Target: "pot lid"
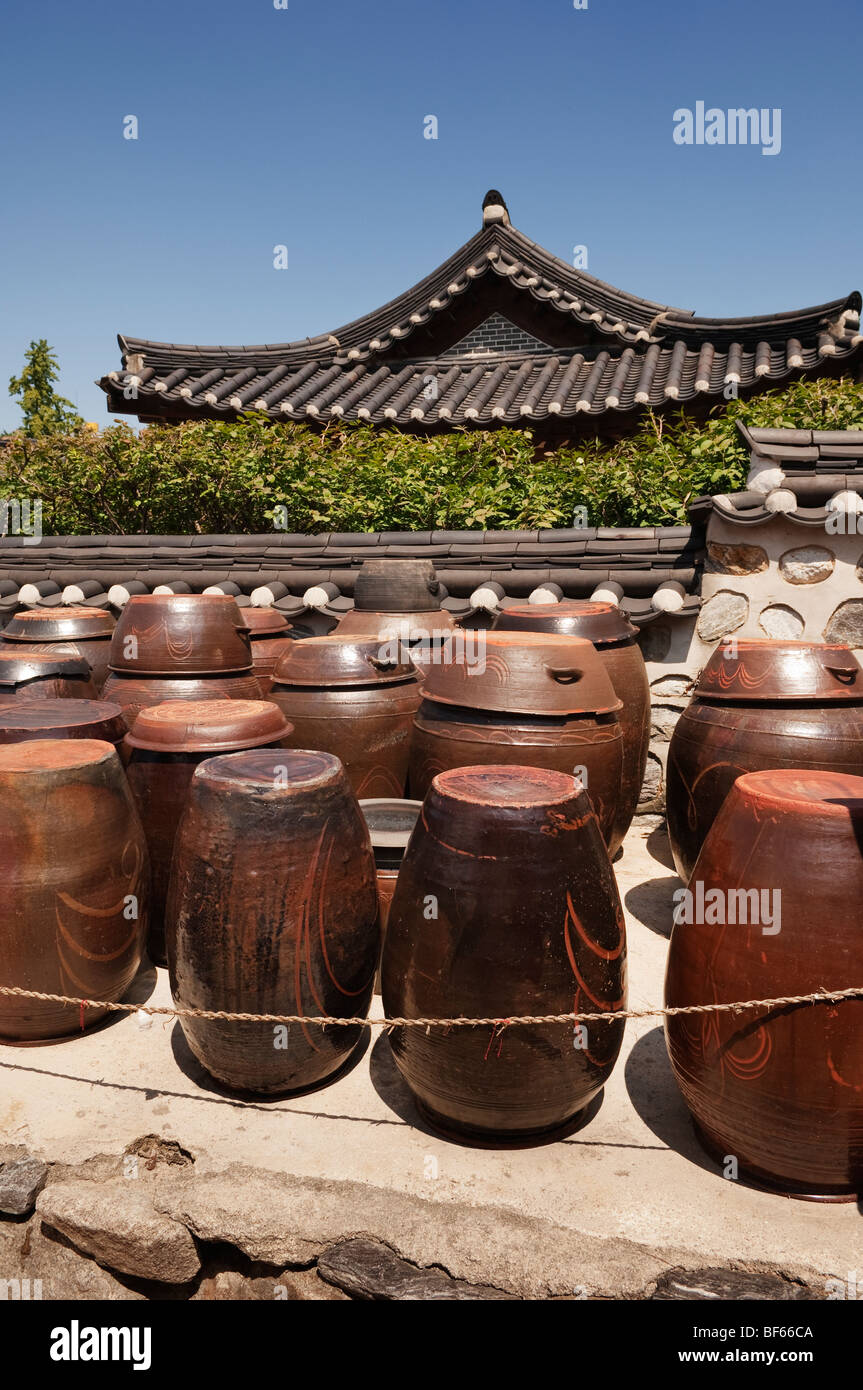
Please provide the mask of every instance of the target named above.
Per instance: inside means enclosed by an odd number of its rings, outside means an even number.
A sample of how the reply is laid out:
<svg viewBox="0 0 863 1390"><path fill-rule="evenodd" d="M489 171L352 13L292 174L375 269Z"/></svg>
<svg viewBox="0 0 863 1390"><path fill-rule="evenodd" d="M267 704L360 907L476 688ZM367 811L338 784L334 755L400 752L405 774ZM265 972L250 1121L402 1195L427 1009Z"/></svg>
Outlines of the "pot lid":
<svg viewBox="0 0 863 1390"><path fill-rule="evenodd" d="M287 721L278 706L268 701L214 699L193 701L168 701L141 709L126 740L130 747L154 752L173 753L207 752L217 753L254 748L284 740L293 732L293 725Z"/></svg>
<svg viewBox="0 0 863 1390"><path fill-rule="evenodd" d="M128 730L120 706L111 702L71 698L42 700L29 703L21 701L0 707L0 744L21 742L50 738L62 739L71 738L99 739L113 743L121 741Z"/></svg>
<svg viewBox="0 0 863 1390"><path fill-rule="evenodd" d="M539 716L614 713L622 708L599 656L590 640L563 634L490 631L471 659L425 663L421 693L424 699L445 704L506 713L523 713Z"/></svg>
<svg viewBox="0 0 863 1390"><path fill-rule="evenodd" d="M90 665L74 645L57 643L41 646L31 645L14 651L0 647L0 686L14 686L33 679L68 678L80 677L89 680L91 673Z"/></svg>
<svg viewBox="0 0 863 1390"><path fill-rule="evenodd" d="M47 609L38 607L17 613L10 619L2 633L3 640L37 642L108 638L112 636L116 624L109 610L79 606L66 606L62 608Z"/></svg>
<svg viewBox="0 0 863 1390"><path fill-rule="evenodd" d="M109 655L109 669L118 672L132 672L149 675L206 675L250 670L252 665L248 628L241 610L231 596L220 594L132 595L125 605L115 628Z"/></svg>
<svg viewBox="0 0 863 1390"><path fill-rule="evenodd" d="M274 671L274 685L307 686L344 686L395 683L417 678L416 668L397 639L386 641L371 633L357 633L347 637L334 635L292 641L278 659Z"/></svg>
<svg viewBox="0 0 863 1390"><path fill-rule="evenodd" d="M243 610L243 619L250 632L251 639L274 634L281 634L288 635L289 625L283 614L271 607L253 607L249 606Z"/></svg>
<svg viewBox="0 0 863 1390"><path fill-rule="evenodd" d="M413 645L444 640L450 631L457 626L452 614L442 609L402 611L397 612L380 610L368 611L355 608L348 611L338 622L337 635L371 634L388 636L398 636L409 645Z"/></svg>
<svg viewBox="0 0 863 1390"><path fill-rule="evenodd" d="M751 703L784 702L844 702L863 701L863 671L852 650L846 645L770 639L727 639L716 648L697 679L694 689L695 697Z"/></svg>
<svg viewBox="0 0 863 1390"><path fill-rule="evenodd" d="M528 631L567 634L587 639L597 647L632 639L638 631L615 604L598 601L562 600L553 604L517 604L501 610L494 626L494 631Z"/></svg>

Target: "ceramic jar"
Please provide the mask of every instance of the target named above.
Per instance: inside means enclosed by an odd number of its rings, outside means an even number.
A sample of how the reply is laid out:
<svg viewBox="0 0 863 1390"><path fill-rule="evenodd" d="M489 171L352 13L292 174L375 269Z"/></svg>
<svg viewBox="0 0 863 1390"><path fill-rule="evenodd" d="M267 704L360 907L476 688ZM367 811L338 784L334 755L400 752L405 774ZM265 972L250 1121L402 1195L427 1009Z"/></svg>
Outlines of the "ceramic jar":
<svg viewBox="0 0 863 1390"><path fill-rule="evenodd" d="M173 996L181 1007L240 1012L361 1017L369 1010L379 943L374 862L365 822L338 759L326 753L285 750L255 750L210 758L195 770L177 835L168 907L168 956ZM319 1085L342 1066L360 1039L361 1026L283 1025L184 1018L181 1025L192 1052L211 1074L230 1088L269 1094Z"/></svg>
<svg viewBox="0 0 863 1390"><path fill-rule="evenodd" d="M273 607L247 607L241 611L244 622L249 630L254 673L260 684L262 695L266 695L270 689L274 668L279 658L294 640L289 635L290 628L287 619Z"/></svg>
<svg viewBox="0 0 863 1390"><path fill-rule="evenodd" d="M419 687L415 668L407 654L391 652L372 636L345 638L336 635L293 641L276 665L270 696L294 727L291 746L316 749L338 756L358 798L401 797L405 791L413 717L419 706Z"/></svg>
<svg viewBox="0 0 863 1390"><path fill-rule="evenodd" d="M412 797L424 798L435 775L448 769L483 763L525 765L578 774L586 786L611 853L617 852L628 825L621 811L623 739L618 717L621 706L594 646L583 638L522 632L488 632L477 664L459 660L430 664L421 685L422 703L414 722L409 778Z"/></svg>
<svg viewBox="0 0 863 1390"><path fill-rule="evenodd" d="M574 1012L615 1013L625 1008L625 928L615 879L588 796L573 777L553 770L492 765L447 771L434 778L401 867L391 908L382 964L382 994L387 1017L497 1019ZM589 1105L609 1076L621 1046L624 1020L583 1025L579 1034L572 1023L517 1025L505 1027L398 1027L389 1035L397 1065L425 1117L444 1131L466 1136L523 1138L564 1127Z"/></svg>
<svg viewBox="0 0 863 1390"><path fill-rule="evenodd" d="M2 633L2 646L32 643L46 644L71 642L90 665L94 683L99 689L107 676L109 650L115 622L111 613L105 609L68 605L55 608L37 608L20 611L11 618Z"/></svg>
<svg viewBox="0 0 863 1390"><path fill-rule="evenodd" d="M0 647L0 704L12 701L23 701L67 699L88 700L96 698L97 690L91 677L89 664L73 645L57 643L44 646L35 644L20 645L14 650Z"/></svg>
<svg viewBox="0 0 863 1390"><path fill-rule="evenodd" d="M152 870L152 898L147 952L156 964L166 964L164 920L175 835L194 770L202 761L220 753L260 747L280 747L292 731L277 707L265 701L218 700L210 701L171 701L140 711L126 739L127 774L147 838Z"/></svg>
<svg viewBox="0 0 863 1390"><path fill-rule="evenodd" d="M728 793L704 842L672 931L666 981L666 1005L672 1007L780 998L851 988L863 980L863 778L827 771L782 769L741 775ZM863 998L842 1001L667 1017L666 1033L671 1066L701 1137L720 1165L734 1155L741 1173L793 1195L834 1198L863 1191Z"/></svg>
<svg viewBox="0 0 863 1390"><path fill-rule="evenodd" d="M605 602L564 599L555 604L519 604L500 610L493 631L525 631L564 634L585 638L593 643L622 705L619 716L623 740L624 761L620 805L621 820L628 829L638 805L644 781L651 726L651 695L645 664L637 639L637 630L615 604Z"/></svg>
<svg viewBox="0 0 863 1390"><path fill-rule="evenodd" d="M110 671L139 676L197 677L218 674L250 672L252 665L249 632L235 599L223 594L147 594L130 596L123 609L112 638L109 663Z"/></svg>
<svg viewBox="0 0 863 1390"><path fill-rule="evenodd" d="M852 651L843 645L777 640L741 639L718 646L697 679L690 704L678 720L670 742L667 764L667 814L669 837L678 875L686 882L708 832L736 778L743 773L778 768L824 769L853 774L863 773L863 671Z"/></svg>
<svg viewBox="0 0 863 1390"><path fill-rule="evenodd" d="M65 699L45 699L27 703L20 701L0 706L0 744L20 743L36 740L81 738L101 740L113 744L122 756L120 746L127 732L127 727L119 706L109 702L69 698Z"/></svg>
<svg viewBox="0 0 863 1390"><path fill-rule="evenodd" d="M105 741L69 738L0 745L0 983L82 999L119 1001L128 990L141 961L147 918L149 870L144 834L116 749ZM104 1016L105 1009L72 1007L52 1002L0 995L0 1036L23 1041L45 1040L78 1033Z"/></svg>

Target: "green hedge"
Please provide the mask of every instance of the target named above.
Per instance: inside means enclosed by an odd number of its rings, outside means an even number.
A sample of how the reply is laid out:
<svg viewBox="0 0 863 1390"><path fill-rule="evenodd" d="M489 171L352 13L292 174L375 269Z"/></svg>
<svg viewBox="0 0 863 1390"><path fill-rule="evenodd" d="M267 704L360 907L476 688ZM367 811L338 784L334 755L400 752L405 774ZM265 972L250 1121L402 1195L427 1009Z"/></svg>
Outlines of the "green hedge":
<svg viewBox="0 0 863 1390"><path fill-rule="evenodd" d="M253 413L234 423L205 421L147 428L137 435L123 422L100 431L32 439L19 433L6 437L0 449L0 497L43 499L43 534L263 532L273 528L296 532L457 529L530 529L572 525L577 508L586 508L588 525L626 526L685 523L687 503L697 495L738 490L745 485L748 457L734 424L741 418L753 425L835 429L863 427L863 386L827 379L798 383L747 402L733 401L714 412L704 425L695 425L681 413L672 418L646 414L638 432L617 443L593 441L538 457L529 431L462 431L425 438L344 423L330 425L320 434L296 424L273 424Z"/></svg>

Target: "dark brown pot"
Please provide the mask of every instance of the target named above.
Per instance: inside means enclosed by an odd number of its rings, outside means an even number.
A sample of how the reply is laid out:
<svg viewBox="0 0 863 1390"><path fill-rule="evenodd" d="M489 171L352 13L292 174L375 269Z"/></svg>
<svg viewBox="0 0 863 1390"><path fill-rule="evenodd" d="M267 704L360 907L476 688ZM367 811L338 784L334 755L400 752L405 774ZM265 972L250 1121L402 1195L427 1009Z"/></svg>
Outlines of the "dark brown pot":
<svg viewBox="0 0 863 1390"><path fill-rule="evenodd" d="M152 893L148 947L149 956L156 964L166 964L165 912L175 835L194 771L201 762L221 752L281 746L292 730L276 706L264 701L218 700L210 701L173 701L143 710L136 719L126 741L128 777L148 842L152 874Z"/></svg>
<svg viewBox="0 0 863 1390"><path fill-rule="evenodd" d="M736 660L717 648L699 677L690 703L677 722L669 748L667 772L667 816L670 842L677 871L687 881L709 830L737 777L744 773L780 768L822 769L853 774L863 773L863 671L849 648L837 645L752 639L738 641Z"/></svg>
<svg viewBox="0 0 863 1390"><path fill-rule="evenodd" d="M145 937L149 886L149 870L145 837L115 748L104 741L76 739L39 741L0 746L0 983L78 998L120 1000L138 971ZM24 998L0 996L0 1036L20 1040L44 1040L81 1031L81 1008ZM103 1017L106 1010L89 1007L82 1012L85 1028Z"/></svg>
<svg viewBox="0 0 863 1390"><path fill-rule="evenodd" d="M355 581L354 592L355 609L359 612L376 613L384 612L404 614L437 612L440 605L441 583L437 580L434 564L431 560L386 558L377 558L364 561Z"/></svg>
<svg viewBox="0 0 863 1390"><path fill-rule="evenodd" d="M278 662L269 695L295 727L290 741L292 747L320 749L340 758L356 795L363 798L400 797L405 791L413 717L419 706L420 696L416 670L407 655L396 652L392 658L377 639L366 636L348 639L336 635L294 642Z"/></svg>
<svg viewBox="0 0 863 1390"><path fill-rule="evenodd" d="M249 632L235 598L222 594L132 595L124 606L111 642L109 663L111 671L148 676L163 675L193 677L229 672L240 673L252 667Z"/></svg>
<svg viewBox="0 0 863 1390"><path fill-rule="evenodd" d="M108 610L70 605L58 608L22 610L10 619L2 634L2 644L33 643L47 644L72 642L91 667L92 677L96 686L100 687L107 675L110 644L116 621Z"/></svg>
<svg viewBox="0 0 863 1390"><path fill-rule="evenodd" d="M195 701L211 701L215 699L256 700L261 698L259 681L251 672L204 676L193 678L178 677L138 676L110 671L102 691L103 698L119 704L129 725L133 723L142 709L170 701L184 700Z"/></svg>
<svg viewBox="0 0 863 1390"><path fill-rule="evenodd" d="M286 617L273 608L246 607L242 612L243 619L249 629L254 673L260 682L262 695L266 695L271 687L273 673L276 663L294 639L289 636L290 629Z"/></svg>
<svg viewBox="0 0 863 1390"><path fill-rule="evenodd" d="M621 820L627 830L638 806L645 775L651 726L651 704L650 689L644 660L636 639L637 630L613 603L562 599L558 604L523 604L501 610L493 631L529 631L572 635L592 641L623 707L618 715L623 736L623 772L620 803Z"/></svg>
<svg viewBox="0 0 863 1390"><path fill-rule="evenodd" d="M863 779L835 773L782 770L743 775L735 783L718 814L692 873L693 920L674 922L665 984L668 1007L787 997L854 987L863 980ZM744 1012L668 1017L667 1040L673 1070L704 1141L721 1162L734 1155L742 1172L794 1195L839 1196L863 1191L863 999L832 1004L810 1004ZM759 894L759 920L735 904L733 924L729 888ZM767 893L767 913L761 911L761 892ZM781 917L774 917L778 892ZM699 883L705 907L698 907Z"/></svg>
<svg viewBox="0 0 863 1390"><path fill-rule="evenodd" d="M91 677L89 664L72 644L32 645L17 644L15 649L0 647L0 702L66 699L88 700L97 698L97 690Z"/></svg>
<svg viewBox="0 0 863 1390"><path fill-rule="evenodd" d="M42 699L29 704L19 701L0 707L0 745L50 739L93 739L105 741L117 746L122 743L128 729L120 707L114 703L92 700L69 699Z"/></svg>
<svg viewBox="0 0 863 1390"><path fill-rule="evenodd" d="M621 1010L625 1007L625 929L616 883L589 799L571 776L532 768L499 766L454 770L435 778L402 864L390 913L382 967L383 1001L388 1017L492 1017ZM514 1025L500 1032L487 1028L397 1028L390 1036L396 1061L417 1102L429 1118L444 1129L474 1135L529 1136L565 1125L595 1097L612 1070L622 1042L625 1021L592 1024L576 1039L573 1024Z"/></svg>
<svg viewBox="0 0 863 1390"><path fill-rule="evenodd" d="M617 714L621 706L592 643L576 637L523 633L485 634L484 669L473 668L465 662L433 663L427 668L421 690L423 700L414 722L410 764L410 792L415 799L425 796L435 776L449 769L480 764L525 765L579 775L585 783L611 854L617 853L628 825L620 811L623 741Z"/></svg>
<svg viewBox="0 0 863 1390"><path fill-rule="evenodd" d="M314 751L255 751L214 757L196 769L178 830L168 907L168 954L173 996L181 1007L258 1013L364 1016L370 1003L379 942L374 864L368 832L341 765L329 755ZM231 1088L273 1094L319 1084L339 1069L359 1040L361 1028L292 1024L280 1035L272 1024L185 1019L181 1023L191 1050L211 1074Z"/></svg>

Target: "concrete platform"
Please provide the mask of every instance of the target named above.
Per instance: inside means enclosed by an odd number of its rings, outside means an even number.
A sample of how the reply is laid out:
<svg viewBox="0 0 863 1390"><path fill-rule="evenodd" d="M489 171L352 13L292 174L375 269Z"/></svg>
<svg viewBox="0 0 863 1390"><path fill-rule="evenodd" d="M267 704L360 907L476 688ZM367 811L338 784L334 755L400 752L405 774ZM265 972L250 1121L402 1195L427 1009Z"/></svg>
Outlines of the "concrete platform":
<svg viewBox="0 0 863 1390"><path fill-rule="evenodd" d="M455 1278L525 1297L646 1297L664 1271L727 1268L772 1272L805 1286L804 1297L824 1297L827 1279L844 1280L861 1262L861 1216L856 1204L824 1205L784 1199L726 1179L699 1146L668 1066L661 1027L653 1019L629 1023L620 1060L596 1112L580 1130L559 1141L517 1150L463 1147L432 1134L420 1119L392 1061L386 1036L377 1029L351 1067L329 1086L295 1100L245 1101L220 1091L192 1058L174 1019L141 1027L135 1016L122 1016L88 1035L38 1047L0 1046L0 1162L26 1150L53 1164L48 1186L84 1178L122 1209L131 1177L122 1155L144 1135L177 1141L195 1162L141 1164L134 1186L161 1213L185 1226L202 1242L227 1242L250 1259L274 1267L311 1265L323 1250L350 1237L365 1236L384 1242L414 1265L442 1268ZM629 932L631 1008L660 1005L675 877L663 829L652 819L635 823L616 866ZM149 969L138 978L136 999L170 1003L166 971Z"/></svg>

